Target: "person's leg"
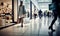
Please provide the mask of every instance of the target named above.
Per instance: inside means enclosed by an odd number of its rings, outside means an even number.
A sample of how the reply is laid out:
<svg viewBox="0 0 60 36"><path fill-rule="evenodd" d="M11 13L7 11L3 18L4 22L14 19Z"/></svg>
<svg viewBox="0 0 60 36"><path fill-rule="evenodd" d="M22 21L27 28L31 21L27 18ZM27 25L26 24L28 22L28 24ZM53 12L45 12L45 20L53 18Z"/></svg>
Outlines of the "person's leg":
<svg viewBox="0 0 60 36"><path fill-rule="evenodd" d="M57 13L56 15L55 13L54 18L50 26L49 25L49 29L53 30L53 25L57 19Z"/></svg>
<svg viewBox="0 0 60 36"><path fill-rule="evenodd" d="M40 15L39 13L39 17L40 19Z"/></svg>
<svg viewBox="0 0 60 36"><path fill-rule="evenodd" d="M59 26L60 24L60 14L58 18Z"/></svg>
<svg viewBox="0 0 60 36"><path fill-rule="evenodd" d="M20 22L20 18L17 19L17 24L21 23Z"/></svg>
<svg viewBox="0 0 60 36"><path fill-rule="evenodd" d="M21 27L23 27L23 18L21 18Z"/></svg>
<svg viewBox="0 0 60 36"><path fill-rule="evenodd" d="M57 19L57 17L54 17L53 22L52 20L51 26L53 26L53 25Z"/></svg>

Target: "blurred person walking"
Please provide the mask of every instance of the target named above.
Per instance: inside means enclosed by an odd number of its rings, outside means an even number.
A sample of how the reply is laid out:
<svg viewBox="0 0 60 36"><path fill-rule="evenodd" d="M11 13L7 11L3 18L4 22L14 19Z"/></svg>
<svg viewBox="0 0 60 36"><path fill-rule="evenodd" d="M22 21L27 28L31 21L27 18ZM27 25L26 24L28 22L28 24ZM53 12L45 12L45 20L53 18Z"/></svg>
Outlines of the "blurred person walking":
<svg viewBox="0 0 60 36"><path fill-rule="evenodd" d="M23 19L26 15L26 11L24 5L23 6L23 1L20 1L19 11L18 14L18 18L17 22L20 23L21 23L21 27L23 27Z"/></svg>

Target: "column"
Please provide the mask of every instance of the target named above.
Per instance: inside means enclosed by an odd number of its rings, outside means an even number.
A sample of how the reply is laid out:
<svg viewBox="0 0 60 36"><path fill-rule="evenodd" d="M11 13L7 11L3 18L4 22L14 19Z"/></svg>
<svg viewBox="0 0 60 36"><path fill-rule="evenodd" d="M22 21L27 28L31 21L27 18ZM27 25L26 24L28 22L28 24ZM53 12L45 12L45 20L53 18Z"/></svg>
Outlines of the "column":
<svg viewBox="0 0 60 36"><path fill-rule="evenodd" d="M30 19L32 19L32 1L30 0Z"/></svg>

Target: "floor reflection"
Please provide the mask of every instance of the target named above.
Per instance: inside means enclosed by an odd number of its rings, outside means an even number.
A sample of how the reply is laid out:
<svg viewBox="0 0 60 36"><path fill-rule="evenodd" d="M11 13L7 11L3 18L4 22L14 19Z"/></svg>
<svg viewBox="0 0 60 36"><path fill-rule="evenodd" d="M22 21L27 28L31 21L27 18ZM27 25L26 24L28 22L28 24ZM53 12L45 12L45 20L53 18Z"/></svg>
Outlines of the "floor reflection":
<svg viewBox="0 0 60 36"><path fill-rule="evenodd" d="M55 32L53 31L49 32L48 31L49 36L57 36L53 34Z"/></svg>
<svg viewBox="0 0 60 36"><path fill-rule="evenodd" d="M53 19L52 17L45 17L43 16L43 17L41 17L41 19L39 19L39 17L37 17L36 19L31 19L30 22L26 24L24 24L24 27L22 28L20 27L20 24L14 25L14 26L1 30L0 31L1 34L0 35L5 35L3 32L8 32L8 36L12 35L11 36L59 36L60 35L60 25L58 25L58 23L56 23L54 24L54 27L52 27L56 29L56 31L55 32L51 31L48 28L51 23ZM11 30L11 29L13 29ZM58 22L58 21L57 21ZM55 24L56 24L56 25ZM19 27L18 27L19 26ZM56 28L57 28L57 29ZM1 32L2 32L2 33Z"/></svg>

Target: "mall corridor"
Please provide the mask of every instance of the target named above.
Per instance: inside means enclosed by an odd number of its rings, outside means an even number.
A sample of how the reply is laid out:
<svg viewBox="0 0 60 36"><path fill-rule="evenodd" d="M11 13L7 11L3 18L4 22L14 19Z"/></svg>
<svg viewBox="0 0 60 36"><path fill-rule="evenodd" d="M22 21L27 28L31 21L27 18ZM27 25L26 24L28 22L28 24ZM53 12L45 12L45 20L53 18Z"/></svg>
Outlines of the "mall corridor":
<svg viewBox="0 0 60 36"><path fill-rule="evenodd" d="M60 1L58 0L0 0L0 36L60 36Z"/></svg>
<svg viewBox="0 0 60 36"><path fill-rule="evenodd" d="M43 17L45 16L41 17L41 18L40 20L38 16L36 19L32 19L28 21L30 22L24 23L23 29L20 24L17 24L13 26L0 30L0 36L56 36L60 35L60 26L58 20L56 22L54 26L52 27L57 30L54 32L53 32L50 30L48 28L52 20L52 17Z"/></svg>

